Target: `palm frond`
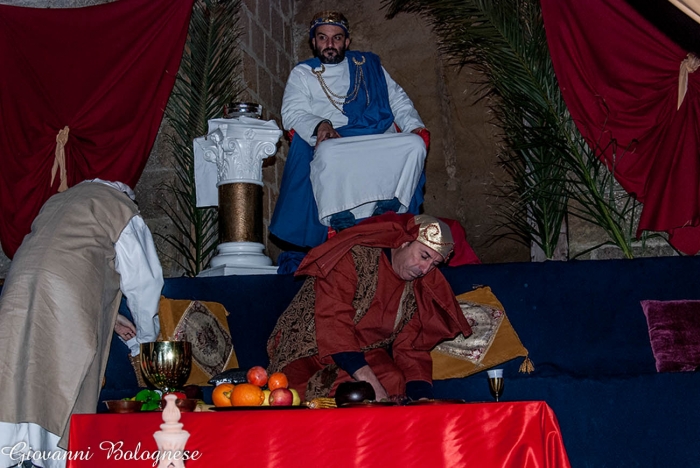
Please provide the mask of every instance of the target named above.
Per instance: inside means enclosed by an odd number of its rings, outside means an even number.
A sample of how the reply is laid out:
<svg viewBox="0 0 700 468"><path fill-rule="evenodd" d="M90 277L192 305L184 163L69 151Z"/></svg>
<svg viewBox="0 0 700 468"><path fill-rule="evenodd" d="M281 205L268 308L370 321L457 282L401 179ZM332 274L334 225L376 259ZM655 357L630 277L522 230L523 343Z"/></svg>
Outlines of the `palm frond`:
<svg viewBox="0 0 700 468"><path fill-rule="evenodd" d="M500 237L538 245L549 259L554 254L564 220L574 204L572 214L602 227L613 244L621 248L625 256L632 257L631 245L636 202L623 192L615 189L613 174L598 157L600 149L589 147L573 123L560 92L549 53L539 2L530 0L383 0L389 18L401 12L416 13L428 19L440 40L442 52L458 67L469 66L480 73L479 92L488 97L493 114L493 123L501 130L506 149L499 157L499 163L510 177L510 182L502 188L499 198L504 201L495 216L499 221Z"/></svg>
<svg viewBox="0 0 700 468"><path fill-rule="evenodd" d="M164 208L168 217L172 222L176 233L163 236L168 245L172 246L182 258L175 261L184 269L186 275L195 276L205 268L214 252L218 231L216 208L196 208L194 168L193 139L207 133L208 120L221 116L224 105L236 99L243 89L240 73L240 54L238 49L240 0L197 0L194 4L184 53L174 88L166 109L166 119L173 132L166 136L166 143L172 152L175 165L175 182L165 188L174 195L176 206L167 203Z"/></svg>

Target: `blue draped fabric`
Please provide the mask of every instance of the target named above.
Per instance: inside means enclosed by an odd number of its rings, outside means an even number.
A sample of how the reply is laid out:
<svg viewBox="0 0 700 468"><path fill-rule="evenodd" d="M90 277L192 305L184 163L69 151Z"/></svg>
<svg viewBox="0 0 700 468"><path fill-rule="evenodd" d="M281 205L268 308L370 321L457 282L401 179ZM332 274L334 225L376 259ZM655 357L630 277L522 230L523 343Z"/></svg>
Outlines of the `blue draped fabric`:
<svg viewBox="0 0 700 468"><path fill-rule="evenodd" d="M314 148L298 136L292 140L280 187L280 193L270 225L270 232L279 239L293 245L301 247L314 247L324 242L327 237L328 228L319 222L318 212L310 180L310 166L314 153ZM355 82L355 76L360 68L355 62L364 63L361 68L364 75L364 84L360 88L357 98L343 107L348 119L348 124L335 130L343 137L385 133L393 123L394 117L390 109L387 85L379 57L369 52L345 51L349 64L351 89ZM423 199L423 189L425 182L425 171L423 171L409 208L409 212L417 214ZM313 58L300 63L316 68L322 66L319 58Z"/></svg>

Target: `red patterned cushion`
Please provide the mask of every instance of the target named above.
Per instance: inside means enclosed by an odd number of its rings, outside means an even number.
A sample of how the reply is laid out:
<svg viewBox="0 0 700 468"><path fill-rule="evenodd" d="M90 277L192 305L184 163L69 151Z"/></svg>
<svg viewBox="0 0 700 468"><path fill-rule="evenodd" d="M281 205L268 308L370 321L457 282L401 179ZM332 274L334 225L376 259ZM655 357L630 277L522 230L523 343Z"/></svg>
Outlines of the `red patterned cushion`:
<svg viewBox="0 0 700 468"><path fill-rule="evenodd" d="M647 319L648 327L652 350L656 363L657 372L695 371L700 365L700 301L694 300L684 300L666 301L647 300L640 302Z"/></svg>

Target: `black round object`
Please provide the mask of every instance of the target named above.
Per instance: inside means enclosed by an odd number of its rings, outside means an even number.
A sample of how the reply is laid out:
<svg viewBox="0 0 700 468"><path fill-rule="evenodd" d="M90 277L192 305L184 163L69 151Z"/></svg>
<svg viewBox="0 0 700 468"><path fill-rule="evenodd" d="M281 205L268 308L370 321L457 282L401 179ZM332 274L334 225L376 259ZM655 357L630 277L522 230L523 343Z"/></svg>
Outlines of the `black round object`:
<svg viewBox="0 0 700 468"><path fill-rule="evenodd" d="M369 382L363 381L350 381L339 384L335 394L336 405L340 407L344 404L349 403L358 403L366 400L373 401L376 397L375 391Z"/></svg>

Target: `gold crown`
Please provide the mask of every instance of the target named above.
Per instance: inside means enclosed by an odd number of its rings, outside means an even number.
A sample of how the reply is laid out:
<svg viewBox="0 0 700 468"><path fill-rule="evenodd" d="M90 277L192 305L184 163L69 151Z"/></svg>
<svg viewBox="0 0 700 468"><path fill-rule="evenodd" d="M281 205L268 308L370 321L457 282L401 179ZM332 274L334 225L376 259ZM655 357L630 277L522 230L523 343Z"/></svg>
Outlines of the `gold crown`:
<svg viewBox="0 0 700 468"><path fill-rule="evenodd" d="M452 252L454 247L454 242L451 231L448 225L442 221L434 217L423 214L414 216L414 223L419 226L418 236L416 240L439 253L445 261Z"/></svg>
<svg viewBox="0 0 700 468"><path fill-rule="evenodd" d="M315 30L318 26L325 25L333 25L341 27L345 32L348 37L350 33L348 21L342 13L335 11L323 11L315 14L310 24L309 32L310 38L313 38Z"/></svg>

